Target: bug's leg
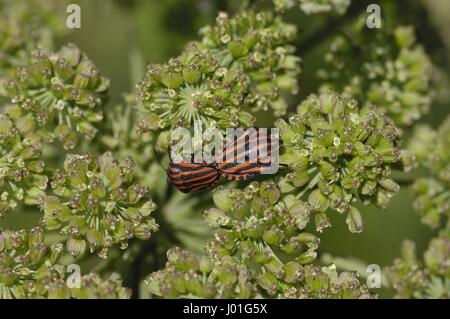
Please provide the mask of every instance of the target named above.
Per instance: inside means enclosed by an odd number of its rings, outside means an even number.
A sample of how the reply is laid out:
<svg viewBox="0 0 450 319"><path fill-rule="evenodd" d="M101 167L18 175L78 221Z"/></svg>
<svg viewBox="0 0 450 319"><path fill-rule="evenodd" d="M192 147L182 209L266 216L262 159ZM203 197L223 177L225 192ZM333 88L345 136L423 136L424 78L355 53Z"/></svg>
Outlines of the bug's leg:
<svg viewBox="0 0 450 319"><path fill-rule="evenodd" d="M252 173L244 174L236 174L222 173L222 174L227 180L232 181L245 181L253 178L257 175Z"/></svg>

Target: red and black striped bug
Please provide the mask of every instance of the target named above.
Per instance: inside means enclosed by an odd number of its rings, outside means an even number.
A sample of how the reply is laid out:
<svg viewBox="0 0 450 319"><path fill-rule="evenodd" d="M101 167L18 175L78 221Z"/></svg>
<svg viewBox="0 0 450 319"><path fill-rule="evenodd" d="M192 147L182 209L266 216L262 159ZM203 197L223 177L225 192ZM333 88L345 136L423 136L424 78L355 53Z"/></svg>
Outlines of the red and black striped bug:
<svg viewBox="0 0 450 319"><path fill-rule="evenodd" d="M255 128L244 132L237 136L233 136L233 140L229 141L225 146L222 156L221 161L217 164L217 168L221 175L231 181L243 181L254 178L257 174L261 174L265 170L271 167L273 159L272 153L279 145L271 140L271 135L259 128Z"/></svg>
<svg viewBox="0 0 450 319"><path fill-rule="evenodd" d="M220 177L220 173L215 166L215 164L207 165L209 164L196 163L180 162L176 163L170 159L167 170L167 174L171 183L175 185L179 190L185 193L202 190L214 187L217 183Z"/></svg>
<svg viewBox="0 0 450 319"><path fill-rule="evenodd" d="M176 186L179 190L186 193L215 187L221 175L231 181L243 181L251 179L260 174L266 169L271 167L273 159L272 154L276 147L278 147L278 143L272 143L271 136L267 134L259 128L255 128L233 136L233 140L229 141L225 146L220 156L220 161L211 164L180 161L181 162L175 162L170 158L167 172L170 182Z"/></svg>

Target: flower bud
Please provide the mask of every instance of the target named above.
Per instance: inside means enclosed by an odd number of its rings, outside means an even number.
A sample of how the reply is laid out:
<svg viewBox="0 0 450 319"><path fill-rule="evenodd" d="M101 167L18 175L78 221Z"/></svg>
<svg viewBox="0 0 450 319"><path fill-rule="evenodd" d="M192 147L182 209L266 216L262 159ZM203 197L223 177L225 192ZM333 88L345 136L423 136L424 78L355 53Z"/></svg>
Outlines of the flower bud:
<svg viewBox="0 0 450 319"><path fill-rule="evenodd" d="M350 205L349 209L348 216L347 214L346 222L351 233L358 233L362 232L363 228L363 224L362 217L359 211L356 207Z"/></svg>
<svg viewBox="0 0 450 319"><path fill-rule="evenodd" d="M315 211L320 212L325 212L328 208L329 204L329 200L318 190L314 190L310 195L308 199L308 202Z"/></svg>
<svg viewBox="0 0 450 319"><path fill-rule="evenodd" d="M209 226L213 228L218 228L224 226L226 226L230 221L230 219L226 216L224 212L218 209L212 208L205 211L204 214L205 219Z"/></svg>
<svg viewBox="0 0 450 319"><path fill-rule="evenodd" d="M284 267L285 269L285 274L284 281L285 281L290 284L294 283L303 279L303 271L302 267L299 263L290 261L292 262L290 262L286 263Z"/></svg>
<svg viewBox="0 0 450 319"><path fill-rule="evenodd" d="M69 253L71 253L72 256L77 257L81 255L85 252L86 248L86 243L83 239L79 239L72 237L71 237L67 240L66 244L66 248Z"/></svg>
<svg viewBox="0 0 450 319"><path fill-rule="evenodd" d="M266 272L258 277L258 284L265 290L266 290L269 295L275 295L277 292L279 288L279 283L275 276L272 274L268 272Z"/></svg>

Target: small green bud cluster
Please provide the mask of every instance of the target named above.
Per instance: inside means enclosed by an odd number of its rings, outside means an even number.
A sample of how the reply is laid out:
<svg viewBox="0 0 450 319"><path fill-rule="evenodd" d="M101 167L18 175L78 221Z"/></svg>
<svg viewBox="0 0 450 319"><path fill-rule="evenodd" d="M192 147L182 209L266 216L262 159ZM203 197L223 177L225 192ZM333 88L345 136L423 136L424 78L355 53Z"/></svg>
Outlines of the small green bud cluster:
<svg viewBox="0 0 450 319"><path fill-rule="evenodd" d="M273 0L276 11L284 11L298 5L303 12L307 14L323 13L328 12L334 12L340 15L344 15L348 8L351 3L351 0Z"/></svg>
<svg viewBox="0 0 450 319"><path fill-rule="evenodd" d="M315 214L316 227L318 231L331 225L325 213L329 208L340 213L348 212L347 223L351 232L361 232L363 228L362 220L359 210L351 204L359 198L364 204L373 203L382 208L387 207L390 198L399 190L399 186L390 178L391 166L402 158L399 146L399 132L390 119L380 110L373 107L358 108L356 101L330 93L318 96L312 95L298 106L297 113L290 117L288 121L279 120L276 124L280 131L280 136L284 144L280 158L280 163L287 165L291 171L279 180L278 184L282 193L291 193L300 198L308 196L307 210Z"/></svg>
<svg viewBox="0 0 450 319"><path fill-rule="evenodd" d="M427 249L423 255L423 262L417 259L415 245L412 241L405 241L402 247L401 258L397 258L392 266L387 268L387 277L392 287L395 291L395 296L399 298L442 298L446 299L450 298L450 233L448 229L441 230L437 236L431 240Z"/></svg>
<svg viewBox="0 0 450 319"><path fill-rule="evenodd" d="M233 69L237 68L243 70L251 82L250 91L245 103L254 107L252 111L267 110L270 106L274 111L276 116L285 115L288 106L280 93L287 93L296 94L298 90L298 79L300 71L300 59L294 55L295 49L291 44L297 35L297 30L294 25L283 22L280 17L268 11L255 13L251 11L245 11L232 17L223 12L218 15L215 25L202 28L200 32L202 36L200 46L202 50L209 53L225 67Z"/></svg>
<svg viewBox="0 0 450 319"><path fill-rule="evenodd" d="M262 272L256 276L254 268L248 261L243 262L239 257L227 255L217 258L205 255L200 258L195 257L192 253L175 248L168 251L168 261L165 268L149 275L145 281L149 290L153 295L171 298L253 298L271 297L299 299L324 298L374 298L365 285L361 285L356 274L352 272L337 273L335 265L323 267L315 266L310 264L306 265L293 261L283 264L279 261L268 264L266 272Z"/></svg>
<svg viewBox="0 0 450 319"><path fill-rule="evenodd" d="M49 230L57 229L63 234L69 236L66 245L67 250L74 256L78 256L84 253L88 244L91 252L97 252L100 257L106 258L112 245L120 243L122 249L127 248L128 240L134 237L145 240L150 238L152 232L159 228L154 219L149 216L156 208L155 203L148 198L147 189L139 184L133 181L134 169L134 161L130 158L120 161L114 159L111 153L108 152L98 157L93 157L89 155L67 155L64 164L64 169L56 171L51 183L55 196L46 196L42 204L44 215L41 223Z"/></svg>
<svg viewBox="0 0 450 319"><path fill-rule="evenodd" d="M44 230L38 226L28 231L22 230L16 231L0 230L0 299L29 298L129 298L130 294L128 289L122 287L120 281L116 279L110 279L104 280L94 273L80 277L79 286L70 287L65 280L65 267L57 263L63 252L63 244L49 245L45 243Z"/></svg>
<svg viewBox="0 0 450 319"><path fill-rule="evenodd" d="M316 250L320 240L312 234L304 232L309 219L309 210L302 202L292 199L280 200L281 193L275 181L265 181L260 183L254 182L243 189L231 189L220 187L214 190L213 199L216 207L205 211L204 216L209 226L217 230L211 247L211 253L220 256L225 255L242 254L242 258L248 258L264 266L272 262L276 263L277 257L270 247L277 247L283 254L287 254L301 264L311 263L317 256Z"/></svg>
<svg viewBox="0 0 450 319"><path fill-rule="evenodd" d="M0 114L0 185L1 189L0 200L0 219L7 212L17 207L18 203L23 203L29 205L34 205L40 202L41 198L45 195L44 191L47 187L48 179L44 172L45 163L40 159L43 147L38 136L33 131L34 121L28 117L24 117L16 121L6 114Z"/></svg>
<svg viewBox="0 0 450 319"><path fill-rule="evenodd" d="M430 176L416 179L412 187L415 200L413 206L420 213L423 222L432 228L436 228L440 226L443 218L448 219L450 215L450 117L448 117L436 131L428 126L421 125L415 128L409 147L411 151L417 158L418 163L432 173Z"/></svg>
<svg viewBox="0 0 450 319"><path fill-rule="evenodd" d="M219 261L215 261L205 256L199 259L191 253L180 249L178 247L170 249L167 253L168 260L164 269L158 271L151 274L146 278L145 282L151 294L168 298L253 298L256 294L256 288L251 281L250 274L246 266L231 256L226 256Z"/></svg>
<svg viewBox="0 0 450 319"><path fill-rule="evenodd" d="M51 138L56 138L63 143L64 149L72 149L78 145L81 136L91 140L96 134L97 130L93 125L103 119L102 104L105 99L105 94L109 87L109 80L103 78L90 60L73 43L65 46L57 53L53 53L40 49L33 51L26 66L18 67L10 78L4 81L2 91L8 97L13 105L6 110L13 117L26 116L31 113L35 121L39 126L41 131L50 134Z"/></svg>
<svg viewBox="0 0 450 319"><path fill-rule="evenodd" d="M55 263L64 250L61 244L51 246L44 243L44 233L41 228L37 227L32 229L28 232L24 230L16 231L0 230L0 299L7 298L24 298L48 294L48 290L43 281L37 280L41 278L47 278L57 275L56 267L54 268Z"/></svg>
<svg viewBox="0 0 450 319"><path fill-rule="evenodd" d="M398 126L409 126L422 117L429 109L432 99L430 82L432 67L431 61L421 46L415 42L414 28L403 26L393 29L386 26L376 31L366 32L365 16L354 24L348 35L338 35L333 41L325 58L330 67L318 73L327 83L324 88L330 88L341 93L345 96L357 99L362 106L373 104L386 110Z"/></svg>
<svg viewBox="0 0 450 319"><path fill-rule="evenodd" d="M185 127L190 127L194 120L200 121L207 127L216 127L223 128L236 127L240 125L248 126L252 123L251 116L240 109L248 91L249 83L242 71L221 67L218 61L207 54L202 53L195 44L191 44L178 58L171 59L168 63L161 65L149 64L144 78L137 86L141 115L139 126L141 131L168 129L181 125Z"/></svg>

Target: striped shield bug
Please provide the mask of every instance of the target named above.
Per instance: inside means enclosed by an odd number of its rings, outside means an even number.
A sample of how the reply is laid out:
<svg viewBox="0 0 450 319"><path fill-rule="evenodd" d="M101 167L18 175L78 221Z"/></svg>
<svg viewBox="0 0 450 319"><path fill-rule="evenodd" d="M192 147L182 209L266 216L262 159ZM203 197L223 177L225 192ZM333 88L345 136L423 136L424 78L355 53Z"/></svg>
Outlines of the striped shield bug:
<svg viewBox="0 0 450 319"><path fill-rule="evenodd" d="M258 174L260 174L269 169L275 159L272 155L278 147L278 141L272 141L271 136L267 135L267 131L259 128L254 128L243 132L240 134L232 136L232 139L228 141L224 148L221 161L217 163L217 168L222 175L229 180L239 181L243 181L254 178Z"/></svg>
<svg viewBox="0 0 450 319"><path fill-rule="evenodd" d="M220 177L220 174L214 164L210 165L201 163L175 162L170 159L168 167L166 171L170 182L174 185L181 191L185 193L202 190L214 187L217 183Z"/></svg>
<svg viewBox="0 0 450 319"><path fill-rule="evenodd" d="M272 167L275 161L279 160L274 155L279 146L277 138L275 142L265 129L253 128L233 135L225 145L222 152L216 158L216 162L208 164L203 162L199 163L194 162L194 155L191 154L191 160L184 160L174 161L170 154L168 167L166 171L170 182L178 188L182 192L186 193L215 187L218 183L220 176L224 176L228 181L245 181L253 178L257 175L267 173Z"/></svg>

